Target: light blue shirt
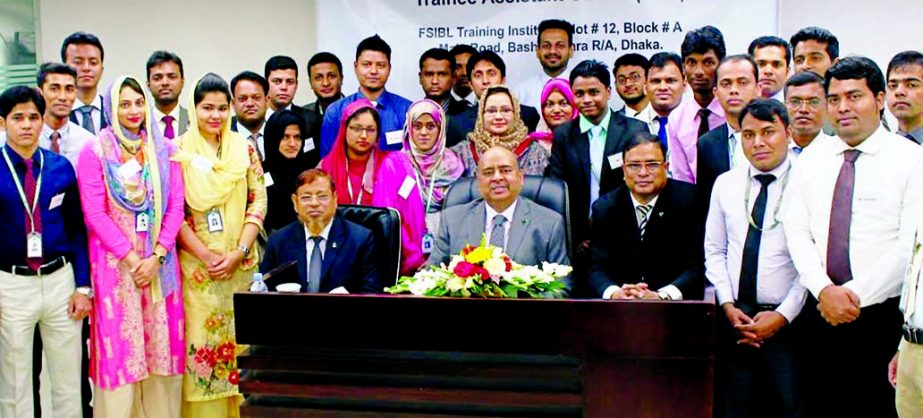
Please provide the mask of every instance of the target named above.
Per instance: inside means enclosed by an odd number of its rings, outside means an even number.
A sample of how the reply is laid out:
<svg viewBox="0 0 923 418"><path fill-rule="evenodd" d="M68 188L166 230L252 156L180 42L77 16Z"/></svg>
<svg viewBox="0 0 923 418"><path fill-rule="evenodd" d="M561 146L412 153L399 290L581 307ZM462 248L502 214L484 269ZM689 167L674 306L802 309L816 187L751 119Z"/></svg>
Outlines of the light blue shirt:
<svg viewBox="0 0 923 418"><path fill-rule="evenodd" d="M579 124L581 133L588 133L589 145L589 158L591 166L590 191L590 206L599 198L600 181L604 159L605 147L608 127L611 115L611 110L607 109L606 114L598 125L594 125L591 121L584 116L580 114Z"/></svg>

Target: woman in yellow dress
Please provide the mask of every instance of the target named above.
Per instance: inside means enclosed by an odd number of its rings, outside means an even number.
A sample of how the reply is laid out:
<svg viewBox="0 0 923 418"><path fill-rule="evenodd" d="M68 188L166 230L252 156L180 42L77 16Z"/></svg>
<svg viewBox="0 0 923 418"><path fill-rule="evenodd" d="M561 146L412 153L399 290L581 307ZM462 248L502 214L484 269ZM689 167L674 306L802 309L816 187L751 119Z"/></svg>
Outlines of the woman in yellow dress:
<svg viewBox="0 0 923 418"><path fill-rule="evenodd" d="M261 230L267 207L267 199L260 161L254 148L244 139L231 131L229 117L230 95L227 83L215 74L208 73L196 82L190 109L190 128L179 140L179 151L175 158L182 163L186 193L185 223L181 228L179 236L184 305L186 317L186 367L183 382L182 412L184 417L238 417L242 397L238 390L239 373L236 358L237 351L232 300L233 293L247 289L251 277L259 263L259 255L254 243Z"/></svg>

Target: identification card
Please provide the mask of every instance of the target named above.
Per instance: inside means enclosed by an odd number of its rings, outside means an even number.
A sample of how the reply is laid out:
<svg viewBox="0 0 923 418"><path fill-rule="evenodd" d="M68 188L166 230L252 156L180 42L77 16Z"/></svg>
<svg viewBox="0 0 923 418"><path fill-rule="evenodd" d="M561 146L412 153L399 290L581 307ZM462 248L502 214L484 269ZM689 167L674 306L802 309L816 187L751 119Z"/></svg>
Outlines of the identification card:
<svg viewBox="0 0 923 418"><path fill-rule="evenodd" d="M402 136L403 132L402 130L396 130L385 133L387 145L401 144L403 140Z"/></svg>
<svg viewBox="0 0 923 418"><path fill-rule="evenodd" d="M27 258L41 258L43 253L42 248L42 238L40 233L36 232L32 232L27 235Z"/></svg>
<svg viewBox="0 0 923 418"><path fill-rule="evenodd" d="M121 166L117 171L118 176L124 179L128 179L140 172L142 168L138 162L133 158L132 158Z"/></svg>
<svg viewBox="0 0 923 418"><path fill-rule="evenodd" d="M51 202L50 200L49 210L52 210L62 205L65 195L66 194L62 192L62 193L56 195L52 197Z"/></svg>
<svg viewBox="0 0 923 418"><path fill-rule="evenodd" d="M206 158L199 155L197 155L192 158L191 164L197 169L201 171L206 172L212 171L213 163Z"/></svg>
<svg viewBox="0 0 923 418"><path fill-rule="evenodd" d="M211 233L219 232L223 231L223 220L219 210L214 208L206 212L206 217L208 225L208 231Z"/></svg>
<svg viewBox="0 0 923 418"><path fill-rule="evenodd" d="M136 232L148 232L149 230L150 218L148 213L142 213L136 213Z"/></svg>
<svg viewBox="0 0 923 418"><path fill-rule="evenodd" d="M422 245L422 250L423 254L431 254L434 244L434 238L431 233L427 233L423 236Z"/></svg>
<svg viewBox="0 0 923 418"><path fill-rule="evenodd" d="M271 175L271 173L267 172L263 173L264 185L265 187L269 187L273 185L274 181Z"/></svg>
<svg viewBox="0 0 923 418"><path fill-rule="evenodd" d="M416 181L411 177L407 176L398 191L399 196L405 200L407 199L412 191L414 186L416 185Z"/></svg>
<svg viewBox="0 0 923 418"><path fill-rule="evenodd" d="M608 161L611 169L614 170L623 166L623 157L621 153L615 153L617 154L613 154L608 157Z"/></svg>
<svg viewBox="0 0 923 418"><path fill-rule="evenodd" d="M308 138L304 140L303 153L307 153L314 150L315 148L314 138Z"/></svg>

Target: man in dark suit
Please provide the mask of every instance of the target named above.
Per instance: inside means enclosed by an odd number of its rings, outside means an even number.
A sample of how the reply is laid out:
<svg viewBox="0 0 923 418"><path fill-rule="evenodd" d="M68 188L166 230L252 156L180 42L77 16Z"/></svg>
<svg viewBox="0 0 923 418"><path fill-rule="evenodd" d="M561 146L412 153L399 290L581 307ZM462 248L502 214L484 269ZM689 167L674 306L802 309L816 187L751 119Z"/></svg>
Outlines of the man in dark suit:
<svg viewBox="0 0 923 418"><path fill-rule="evenodd" d="M611 93L609 70L605 64L594 60L580 62L571 72L570 81L580 113L579 117L558 127L555 131L551 156L545 172L545 176L563 179L567 184L572 217L571 222L576 252L575 263L578 268L581 256L585 257L588 246L590 223L590 206L593 201L624 183L622 169L622 152L624 145L634 133L647 132L649 128L643 123L609 110L608 103Z"/></svg>
<svg viewBox="0 0 923 418"><path fill-rule="evenodd" d="M155 106L152 123L159 128L163 137L172 140L184 134L189 125L188 110L179 104L179 98L184 85L184 72L182 60L176 54L166 51L154 51L146 63L147 81L147 87L154 98Z"/></svg>
<svg viewBox="0 0 923 418"><path fill-rule="evenodd" d="M467 63L467 72L470 84L476 96L480 97L489 86L505 84L506 66L502 58L493 51L485 50L471 56ZM475 104L463 112L456 115L450 119L446 129L447 147L453 146L466 139L468 133L474 129L478 115L479 106ZM534 132L540 120L539 112L535 108L520 104L520 115L529 132Z"/></svg>
<svg viewBox="0 0 923 418"><path fill-rule="evenodd" d="M478 245L483 234L491 244L503 248L513 261L525 265L540 265L545 261L568 265L564 221L561 215L520 196L524 176L519 168L517 158L513 152L501 147L493 147L484 152L479 161L476 177L483 198L461 205L449 207L443 210L433 250L428 260L429 265L447 264L452 256L458 253L468 245ZM569 290L571 281L567 277L566 282Z"/></svg>
<svg viewBox="0 0 923 418"><path fill-rule="evenodd" d="M444 49L440 48L431 48L422 54L419 61L419 81L424 93L425 97L441 105L445 114L450 117L465 112L471 107L467 102L456 100L451 94L455 79L453 69L455 65L454 56Z"/></svg>
<svg viewBox="0 0 923 418"><path fill-rule="evenodd" d="M303 106L307 111L315 113L321 121L328 106L334 102L344 97L342 93L343 73L343 68L340 59L334 54L327 52L319 52L312 56L308 63L308 73L310 85L317 99L316 101Z"/></svg>
<svg viewBox="0 0 923 418"><path fill-rule="evenodd" d="M268 102L268 108L265 116L267 120L274 112L284 109L290 109L303 117L306 123L310 137L319 145L320 132L322 121L318 115L292 103L298 89L298 70L297 63L289 56L274 56L267 61L264 68L264 76L268 83L269 87L267 94Z"/></svg>
<svg viewBox="0 0 923 418"><path fill-rule="evenodd" d="M298 177L296 191L292 198L299 220L277 231L270 236L260 270L264 273L295 260L302 292L314 293L346 290L350 293L380 293L382 288L375 256L375 242L371 231L364 227L337 216L337 198L335 186L327 173L319 169L312 169L304 172Z"/></svg>
<svg viewBox="0 0 923 418"><path fill-rule="evenodd" d="M97 92L104 68L104 49L98 37L92 34L82 31L71 34L63 41L61 51L61 58L63 62L75 68L78 72L77 83L77 99L73 104L70 120L94 134L109 126L108 116L103 114L102 103L102 95Z"/></svg>
<svg viewBox="0 0 923 418"><path fill-rule="evenodd" d="M668 167L659 137L645 132L633 136L625 145L622 155L624 162L626 184L599 198L593 205L589 282L596 295L608 299L682 300L687 299L702 299L704 294L703 240L700 234L701 220L692 209L695 201L695 185L666 178Z"/></svg>
<svg viewBox="0 0 923 418"><path fill-rule="evenodd" d="M232 118L231 125L231 130L238 133L253 145L263 161L265 154L263 143L263 133L265 126L268 102L267 95L270 86L264 77L252 71L243 71L231 80L230 85L232 96L232 104L235 114Z"/></svg>
<svg viewBox="0 0 923 418"><path fill-rule="evenodd" d="M715 95L725 113L727 122L701 136L697 144L697 157L696 180L697 190L699 194L700 214L704 217L707 213L712 189L717 177L733 168L748 163L741 145L739 115L750 101L761 96L757 81L759 77L757 64L750 55L734 55L723 58L715 71L716 82L714 87Z"/></svg>

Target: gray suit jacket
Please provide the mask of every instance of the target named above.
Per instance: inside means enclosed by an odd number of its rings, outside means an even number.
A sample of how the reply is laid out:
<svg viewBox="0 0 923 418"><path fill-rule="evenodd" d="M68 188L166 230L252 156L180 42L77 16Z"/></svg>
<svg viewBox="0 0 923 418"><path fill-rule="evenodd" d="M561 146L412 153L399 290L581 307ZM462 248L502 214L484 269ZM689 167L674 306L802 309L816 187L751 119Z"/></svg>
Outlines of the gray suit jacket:
<svg viewBox="0 0 923 418"><path fill-rule="evenodd" d="M566 251L564 219L560 214L537 204L526 198L520 196L511 222L508 236L507 247L504 252L516 262L525 265L541 265L542 261L570 265ZM478 245L486 228L486 204L482 198L463 205L453 206L443 209L439 229L435 236L435 244L427 263L431 265L448 264L452 256L458 254L467 244ZM564 279L568 291L572 287L569 277Z"/></svg>
<svg viewBox="0 0 923 418"><path fill-rule="evenodd" d="M190 122L188 114L188 110L184 107L180 105L180 115L178 123L178 135L183 135L189 127Z"/></svg>

